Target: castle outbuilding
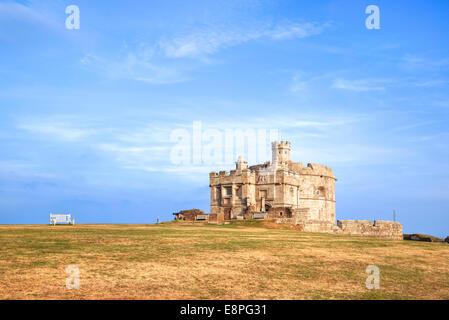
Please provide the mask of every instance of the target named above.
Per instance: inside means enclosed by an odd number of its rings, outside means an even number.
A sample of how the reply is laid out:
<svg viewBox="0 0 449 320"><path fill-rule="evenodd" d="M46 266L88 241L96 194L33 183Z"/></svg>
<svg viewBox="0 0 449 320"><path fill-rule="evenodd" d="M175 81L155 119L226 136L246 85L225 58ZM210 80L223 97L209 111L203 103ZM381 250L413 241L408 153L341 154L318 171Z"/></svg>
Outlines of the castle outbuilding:
<svg viewBox="0 0 449 320"><path fill-rule="evenodd" d="M287 141L272 142L272 160L259 165L249 166L243 156L239 157L236 163L236 169L229 172L223 171L210 173L211 204L209 222L221 223L228 220L237 219L270 219L279 223L290 223L305 231L338 233L373 236L397 239L402 239L402 227L399 223L387 221L375 221L373 225L371 221L351 220L339 221L336 225L335 202L335 187L336 179L331 168L320 164L309 164L305 166L300 162L295 162L290 159L291 143Z"/></svg>

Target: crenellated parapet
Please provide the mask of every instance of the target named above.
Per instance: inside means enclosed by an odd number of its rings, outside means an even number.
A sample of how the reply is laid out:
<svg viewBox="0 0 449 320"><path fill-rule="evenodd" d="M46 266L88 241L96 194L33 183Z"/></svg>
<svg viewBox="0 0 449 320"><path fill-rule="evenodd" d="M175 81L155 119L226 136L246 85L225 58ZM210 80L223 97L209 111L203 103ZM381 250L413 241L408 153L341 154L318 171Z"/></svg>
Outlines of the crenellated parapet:
<svg viewBox="0 0 449 320"><path fill-rule="evenodd" d="M320 164L316 164L308 163L307 167L303 167L299 168L299 173L302 175L313 175L318 176L329 177L334 179L337 180L335 177L333 172L331 168Z"/></svg>
<svg viewBox="0 0 449 320"><path fill-rule="evenodd" d="M286 148L290 149L291 147L291 143L288 141L280 141L278 145L276 145L280 148Z"/></svg>

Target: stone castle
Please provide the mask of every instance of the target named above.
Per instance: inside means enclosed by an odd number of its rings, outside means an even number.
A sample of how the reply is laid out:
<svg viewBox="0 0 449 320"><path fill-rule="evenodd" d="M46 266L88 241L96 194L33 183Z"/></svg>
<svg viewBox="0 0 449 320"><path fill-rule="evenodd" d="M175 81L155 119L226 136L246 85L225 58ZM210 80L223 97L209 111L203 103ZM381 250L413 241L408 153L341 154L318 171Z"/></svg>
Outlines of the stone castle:
<svg viewBox="0 0 449 320"><path fill-rule="evenodd" d="M229 172L223 171L210 173L211 206L210 208L209 223L222 223L227 220L238 219L268 219L280 223L289 223L304 231L336 233L387 238L402 240L402 225L396 222L386 221L374 221L374 225L370 220L343 220L336 223L335 206L335 185L336 179L331 168L318 164L308 164L304 167L303 163L290 160L291 143L286 141L272 142L272 161L250 167L241 155L236 162L236 169Z"/></svg>

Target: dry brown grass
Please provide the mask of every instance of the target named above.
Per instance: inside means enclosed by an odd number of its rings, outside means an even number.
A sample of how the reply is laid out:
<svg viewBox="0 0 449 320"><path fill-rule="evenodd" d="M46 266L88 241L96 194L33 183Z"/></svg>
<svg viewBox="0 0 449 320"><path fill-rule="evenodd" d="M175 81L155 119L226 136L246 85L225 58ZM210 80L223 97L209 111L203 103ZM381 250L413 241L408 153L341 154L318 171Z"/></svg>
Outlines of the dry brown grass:
<svg viewBox="0 0 449 320"><path fill-rule="evenodd" d="M449 299L449 245L441 243L426 243L406 241L396 241L300 232L286 228L279 229L262 227L258 224L213 226L199 225L164 224L160 225L100 225L52 226L0 226L0 299ZM366 266L376 264L381 270L381 289L372 291L365 288ZM69 264L77 264L81 273L80 290L68 290L65 285L66 275L65 270Z"/></svg>

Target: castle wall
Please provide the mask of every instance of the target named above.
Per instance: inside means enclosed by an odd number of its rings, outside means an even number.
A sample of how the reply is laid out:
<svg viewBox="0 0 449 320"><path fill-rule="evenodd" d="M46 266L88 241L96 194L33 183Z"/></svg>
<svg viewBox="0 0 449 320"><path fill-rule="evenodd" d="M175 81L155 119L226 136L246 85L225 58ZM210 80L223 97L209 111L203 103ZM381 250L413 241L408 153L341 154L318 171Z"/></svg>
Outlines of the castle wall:
<svg viewBox="0 0 449 320"><path fill-rule="evenodd" d="M288 208L276 207L278 208L270 208L268 212L267 213L267 217L268 219L285 218L291 218L292 216L291 210Z"/></svg>
<svg viewBox="0 0 449 320"><path fill-rule="evenodd" d="M303 221L298 224L300 226L300 230L307 232L316 232L331 233L335 232L334 230L335 224L328 221L315 221L311 220L313 221Z"/></svg>
<svg viewBox="0 0 449 320"><path fill-rule="evenodd" d="M294 213L292 217L283 217L274 219L274 222L290 224L297 226L298 230L308 232L313 232L330 233L346 235L367 237L382 238L396 240L403 240L402 224L390 221L374 221L374 225L371 220L339 220L337 225L327 221L306 220L302 220L300 216Z"/></svg>
<svg viewBox="0 0 449 320"><path fill-rule="evenodd" d="M331 177L319 175L300 175L300 182L298 206L300 208L310 208L309 219L319 221L326 221L335 223L335 179Z"/></svg>
<svg viewBox="0 0 449 320"><path fill-rule="evenodd" d="M300 199L299 204L299 208L309 208L309 216L308 216L310 220L322 221L326 221L330 222L335 223L335 202L331 201L322 200L308 199Z"/></svg>
<svg viewBox="0 0 449 320"><path fill-rule="evenodd" d="M220 224L224 222L224 218L223 213L211 213L209 216L209 221L207 222L214 224Z"/></svg>
<svg viewBox="0 0 449 320"><path fill-rule="evenodd" d="M351 235L364 236L393 239L398 240L402 240L403 238L402 226L399 222L385 221L374 221L374 225L370 220L339 220L337 223L338 228L342 231L338 233Z"/></svg>

